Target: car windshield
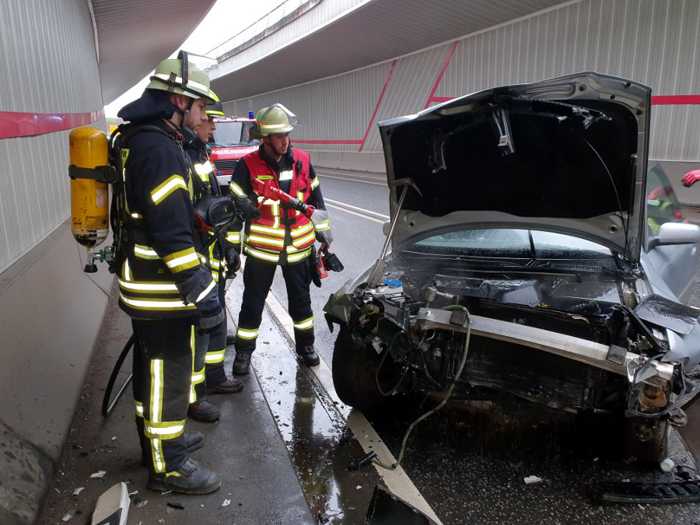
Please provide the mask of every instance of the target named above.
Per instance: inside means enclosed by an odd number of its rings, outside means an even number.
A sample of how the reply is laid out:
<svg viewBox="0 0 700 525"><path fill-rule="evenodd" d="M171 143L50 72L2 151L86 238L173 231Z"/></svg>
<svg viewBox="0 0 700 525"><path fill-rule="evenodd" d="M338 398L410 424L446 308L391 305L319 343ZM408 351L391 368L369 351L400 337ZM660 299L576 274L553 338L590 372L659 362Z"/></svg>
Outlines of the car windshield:
<svg viewBox="0 0 700 525"><path fill-rule="evenodd" d="M253 141L250 136L250 132L254 122L242 121L217 121L214 133L214 138L213 143L220 146L228 146L251 145Z"/></svg>
<svg viewBox="0 0 700 525"><path fill-rule="evenodd" d="M676 196L670 181L660 165L657 165L648 171L647 180L647 189L646 204L648 233L651 235L657 235L661 225L667 222L682 222L686 219L683 214L681 206Z"/></svg>
<svg viewBox="0 0 700 525"><path fill-rule="evenodd" d="M493 229L469 229L455 230L426 237L414 243L409 249L416 252L444 255L458 255L515 258L570 259L581 259L607 257L613 255L607 247L573 236L544 231L520 229Z"/></svg>

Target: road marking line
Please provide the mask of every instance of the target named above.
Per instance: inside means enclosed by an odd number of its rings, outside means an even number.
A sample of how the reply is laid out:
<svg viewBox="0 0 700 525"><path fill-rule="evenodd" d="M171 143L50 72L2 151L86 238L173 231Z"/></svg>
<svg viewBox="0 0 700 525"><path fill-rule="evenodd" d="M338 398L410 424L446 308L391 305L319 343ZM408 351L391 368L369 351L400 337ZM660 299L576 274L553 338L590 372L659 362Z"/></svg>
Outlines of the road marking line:
<svg viewBox="0 0 700 525"><path fill-rule="evenodd" d="M372 463L378 474L389 490L397 496L421 511L438 524L443 525L434 511L408 476L401 465L394 470L383 469ZM352 410L346 420L347 425L366 454L373 451L377 454L379 460L386 464L394 464L397 460L363 414L357 410ZM314 375L331 400L339 407L345 406L338 397L333 385L331 370L321 356L320 366L308 368ZM269 293L266 302L271 314L285 331L288 337L293 340L293 321L287 312L273 293ZM342 416L342 409L338 412Z"/></svg>
<svg viewBox="0 0 700 525"><path fill-rule="evenodd" d="M369 179L365 179L356 177L343 177L330 175L319 173L319 177L337 180L345 182L352 182L361 183L385 187L386 189L387 185L385 182L377 182Z"/></svg>
<svg viewBox="0 0 700 525"><path fill-rule="evenodd" d="M338 206L331 204L327 204L327 207L333 208L365 219L376 222L383 225L386 221L382 220L363 214L352 211L343 207Z"/></svg>
<svg viewBox="0 0 700 525"><path fill-rule="evenodd" d="M329 202L337 206L348 208L355 211L379 218L385 220L389 220L389 216L378 212L376 212L362 208L343 202L328 198L324 198L325 202Z"/></svg>

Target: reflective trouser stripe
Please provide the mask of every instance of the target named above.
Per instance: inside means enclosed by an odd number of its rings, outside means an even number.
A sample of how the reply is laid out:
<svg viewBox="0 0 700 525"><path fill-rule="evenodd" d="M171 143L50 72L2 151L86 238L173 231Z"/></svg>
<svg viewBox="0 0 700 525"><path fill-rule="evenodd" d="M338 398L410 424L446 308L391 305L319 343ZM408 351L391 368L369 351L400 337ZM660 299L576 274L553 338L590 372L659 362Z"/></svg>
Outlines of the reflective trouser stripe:
<svg viewBox="0 0 700 525"><path fill-rule="evenodd" d="M174 439L180 436L184 433L185 421L176 421L156 423L145 419L144 424L144 430L145 434L148 438L165 439Z"/></svg>
<svg viewBox="0 0 700 525"><path fill-rule="evenodd" d="M306 330L313 329L313 325L314 319L313 315L297 323L295 321L294 326L295 330Z"/></svg>
<svg viewBox="0 0 700 525"><path fill-rule="evenodd" d="M149 403L150 402L149 412L150 420L144 421L144 432L147 437L154 438L155 436L149 435L149 431L153 424L159 423L162 416L163 386L163 360L159 359L151 359L150 364L151 386ZM154 471L158 473L164 472L166 467L162 446L160 439L151 439L151 448Z"/></svg>
<svg viewBox="0 0 700 525"><path fill-rule="evenodd" d="M205 358L205 364L216 364L223 363L225 359L225 348L220 350L212 350L207 352Z"/></svg>
<svg viewBox="0 0 700 525"><path fill-rule="evenodd" d="M196 372L195 371L196 349L196 332L194 326L192 326L190 332L190 349L192 361L192 380L190 384L189 403L191 404L197 401L197 397L195 388L195 384L194 380Z"/></svg>
<svg viewBox="0 0 700 525"><path fill-rule="evenodd" d="M192 384L195 385L204 382L205 378L205 371L206 370L202 369L201 370L194 372L192 376Z"/></svg>
<svg viewBox="0 0 700 525"><path fill-rule="evenodd" d="M236 335L239 338L249 340L255 339L258 335L258 329L252 329L238 328Z"/></svg>

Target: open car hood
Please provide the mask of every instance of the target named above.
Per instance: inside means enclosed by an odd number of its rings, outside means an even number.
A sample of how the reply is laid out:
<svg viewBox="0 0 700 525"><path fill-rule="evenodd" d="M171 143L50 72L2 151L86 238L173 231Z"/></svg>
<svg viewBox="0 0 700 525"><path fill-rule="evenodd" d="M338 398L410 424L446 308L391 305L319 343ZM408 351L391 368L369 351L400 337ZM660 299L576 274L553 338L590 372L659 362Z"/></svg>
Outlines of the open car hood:
<svg viewBox="0 0 700 525"><path fill-rule="evenodd" d="M427 109L417 114L386 120L379 124L385 155L392 217L404 187L407 192L392 241L395 246L433 230L463 225L467 227L495 227L540 229L578 236L606 246L631 262L638 263L644 229L644 198L649 136L651 89L635 82L594 73L581 73L536 83L499 87L464 96Z"/></svg>

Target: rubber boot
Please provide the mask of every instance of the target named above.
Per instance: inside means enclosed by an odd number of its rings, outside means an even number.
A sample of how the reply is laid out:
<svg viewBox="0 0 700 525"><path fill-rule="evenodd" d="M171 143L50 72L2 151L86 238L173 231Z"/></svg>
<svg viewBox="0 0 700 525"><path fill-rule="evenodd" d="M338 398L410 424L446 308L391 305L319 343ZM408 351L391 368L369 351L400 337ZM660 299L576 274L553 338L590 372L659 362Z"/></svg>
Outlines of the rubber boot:
<svg viewBox="0 0 700 525"><path fill-rule="evenodd" d="M151 490L163 492L170 491L181 494L192 495L202 495L211 493L217 491L221 486L220 476L191 458L187 458L182 465L175 470L167 473L160 474L150 473L147 488Z"/></svg>
<svg viewBox="0 0 700 525"><path fill-rule="evenodd" d="M235 378L230 379L226 379L225 381L214 384L210 384L207 381L206 387L206 391L208 395L215 394L228 394L237 393L242 391L244 386L242 382Z"/></svg>
<svg viewBox="0 0 700 525"><path fill-rule="evenodd" d="M201 399L189 405L188 416L192 419L196 421L210 423L219 420L220 416L220 411L218 407L205 399Z"/></svg>
<svg viewBox="0 0 700 525"><path fill-rule="evenodd" d="M235 376L244 376L249 374L250 363L252 354L252 352L242 351L237 350L232 370L232 374Z"/></svg>
<svg viewBox="0 0 700 525"><path fill-rule="evenodd" d="M313 346L305 346L297 349L298 359L302 362L307 366L316 366L320 364L320 359Z"/></svg>
<svg viewBox="0 0 700 525"><path fill-rule="evenodd" d="M205 437L202 432L195 431L184 433L185 445L188 453L190 454L202 448L204 444ZM148 466L150 459L150 447L147 439L143 438L141 441L141 447L142 455L141 460L142 466Z"/></svg>

